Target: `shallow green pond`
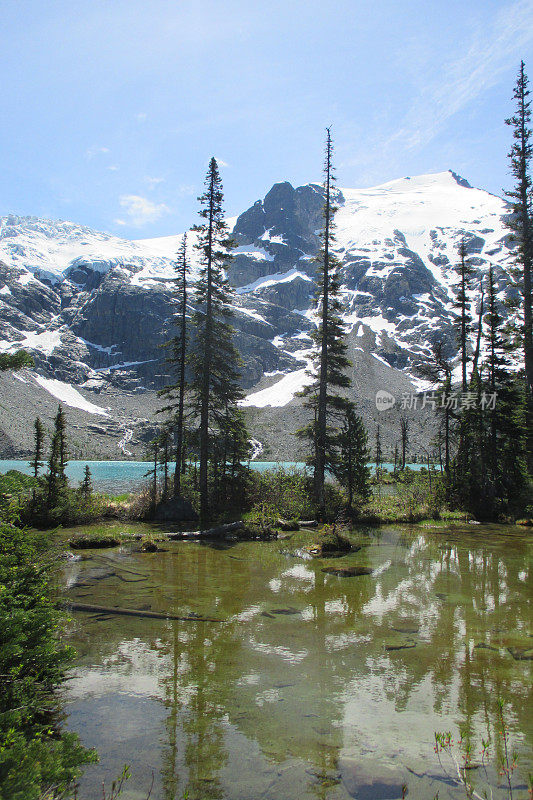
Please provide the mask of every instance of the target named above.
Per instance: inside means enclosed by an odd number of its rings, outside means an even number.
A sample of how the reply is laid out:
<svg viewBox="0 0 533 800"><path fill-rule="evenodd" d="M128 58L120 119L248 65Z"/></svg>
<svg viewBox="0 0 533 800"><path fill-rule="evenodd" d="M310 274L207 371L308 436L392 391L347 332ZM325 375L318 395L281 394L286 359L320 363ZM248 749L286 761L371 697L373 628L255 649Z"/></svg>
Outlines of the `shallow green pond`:
<svg viewBox="0 0 533 800"><path fill-rule="evenodd" d="M134 547L86 552L63 570L69 597L79 602L208 617L214 621L180 621L75 613L70 637L79 654L66 694L69 726L100 751L100 764L86 769L79 798L100 798L103 778L110 782L127 762L133 772L123 796L127 800L146 798L153 777L152 800L181 798L187 788L190 798L276 799L357 797L366 800L400 797L405 783L412 798L464 797L454 784L455 765L444 755L441 765L434 751L434 732L447 730L473 745L472 761L480 763L481 738L490 733L492 744L486 772L482 766L468 773L482 790L491 785L495 798L507 796L494 760L504 747L497 718L498 699L503 700L509 750L518 750L518 768L513 772L514 798L525 797L533 736L531 677L533 661L531 545L525 530L470 525L437 531L399 527L360 532L361 550L338 559L307 560L291 546L291 539L268 543L241 543L223 547L189 542L165 543L166 552L149 554L131 552ZM371 567L372 574L341 578L323 571L324 567ZM461 761L460 745L453 751Z"/></svg>

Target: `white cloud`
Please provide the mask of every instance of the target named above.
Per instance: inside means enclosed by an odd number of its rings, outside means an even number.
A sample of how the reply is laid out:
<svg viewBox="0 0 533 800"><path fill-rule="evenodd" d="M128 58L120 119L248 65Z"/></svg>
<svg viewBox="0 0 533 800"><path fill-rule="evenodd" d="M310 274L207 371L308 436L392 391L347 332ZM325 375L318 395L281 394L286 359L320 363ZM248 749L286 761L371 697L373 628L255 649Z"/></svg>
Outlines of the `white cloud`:
<svg viewBox="0 0 533 800"><path fill-rule="evenodd" d="M157 185L163 182L165 182L165 179L161 177L146 177L144 180L150 189L154 189Z"/></svg>
<svg viewBox="0 0 533 800"><path fill-rule="evenodd" d="M498 83L502 74L514 65L518 71L520 51L533 39L533 3L529 0L518 0L503 7L485 27L479 29L464 55L450 60L445 66L444 74L439 76L439 80L427 86L411 109L414 114L413 123L397 131L391 141L403 140L408 148L417 147L433 139L441 130L445 122L458 112L469 106L478 96Z"/></svg>
<svg viewBox="0 0 533 800"><path fill-rule="evenodd" d="M120 168L116 165L111 165L107 167L108 170L113 171L118 171L119 169Z"/></svg>
<svg viewBox="0 0 533 800"><path fill-rule="evenodd" d="M391 135L373 136L372 142L353 131L347 131L346 139L352 139L350 156L343 147L348 157L342 158L340 166L364 169L365 165L377 158L382 162L386 160L390 170L393 163L402 164L402 154L425 146L440 134L454 115L471 107L481 95L500 82L502 76L514 65L518 71L521 54L533 38L533 0L515 0L503 6L496 14L482 18L469 39L458 40L457 48L435 73L435 65L430 61L431 55L421 54L420 58L426 57L425 63L420 63L419 74L435 76L420 83L417 92ZM376 119L376 125L383 130L391 127L388 119Z"/></svg>
<svg viewBox="0 0 533 800"><path fill-rule="evenodd" d="M142 123L146 121L148 115L144 112L138 112L135 117L138 122Z"/></svg>
<svg viewBox="0 0 533 800"><path fill-rule="evenodd" d="M122 195L119 199L120 206L125 210L126 218L121 218L115 219L115 223L123 226L142 227L143 225L157 221L160 217L170 212L170 209L164 203L156 204L144 197L137 195Z"/></svg>
<svg viewBox="0 0 533 800"><path fill-rule="evenodd" d="M99 146L93 145L86 150L86 157L90 159L94 158L95 156L109 153L109 148L105 146Z"/></svg>

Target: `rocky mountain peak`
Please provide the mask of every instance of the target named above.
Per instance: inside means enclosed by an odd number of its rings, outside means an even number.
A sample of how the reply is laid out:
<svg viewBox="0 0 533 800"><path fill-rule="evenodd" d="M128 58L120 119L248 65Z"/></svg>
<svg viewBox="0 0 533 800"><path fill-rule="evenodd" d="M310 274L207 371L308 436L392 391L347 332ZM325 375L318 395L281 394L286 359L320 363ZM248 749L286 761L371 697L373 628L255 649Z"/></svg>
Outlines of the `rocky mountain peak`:
<svg viewBox="0 0 533 800"><path fill-rule="evenodd" d="M417 386L417 365L427 357L435 340L444 340L450 356L456 352L453 304L458 243L464 238L470 262L478 271L480 282L491 265L503 295L505 277L514 257L503 219L509 208L503 200L476 188L452 171L398 179L368 189L339 189L337 194L336 233L341 270L344 313L358 394L368 403L375 388ZM114 397L147 397L171 379L159 346L168 335L172 308L171 284L180 236L131 242L72 223L11 215L0 220L0 350L25 347L34 354L39 376ZM309 334L315 319L314 279L322 225L323 187L311 183L294 188L289 182L279 182L237 218L232 233L238 244L227 276L237 292L234 313L237 343L244 356L243 385L249 395L245 405L259 415L302 413L296 394L303 384L312 346ZM198 258L191 233L189 245L193 277L198 273ZM45 392L50 384L40 382L38 392Z"/></svg>

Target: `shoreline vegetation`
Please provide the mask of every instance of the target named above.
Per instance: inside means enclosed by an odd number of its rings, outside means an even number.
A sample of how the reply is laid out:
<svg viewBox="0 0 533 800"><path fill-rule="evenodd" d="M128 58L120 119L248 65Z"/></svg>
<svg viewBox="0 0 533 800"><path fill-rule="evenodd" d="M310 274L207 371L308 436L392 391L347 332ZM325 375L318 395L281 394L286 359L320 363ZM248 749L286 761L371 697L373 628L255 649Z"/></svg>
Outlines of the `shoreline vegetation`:
<svg viewBox="0 0 533 800"><path fill-rule="evenodd" d="M210 526L203 526L203 531L213 526L243 520L251 538L283 529L287 521L314 520L321 525L333 524L347 527L354 525L407 524L427 522L479 522L465 510L450 508L445 499L442 476L434 470L422 469L416 472L408 468L395 474L382 472L371 480L372 491L368 500L356 509L347 509L342 492L334 483L326 483L327 504L323 516L316 515L310 497L310 477L302 470L281 468L251 473L239 502L217 515ZM162 482L157 484L157 499L154 504L154 485L147 482L136 491L117 495L63 485L61 498L57 505L48 510L44 506L43 487L39 480L15 470L0 475L0 514L28 527L44 530L118 521L129 522L171 523L186 532L197 519L193 508L195 491L185 492L186 513L180 508L174 518L165 519L158 516L158 508L167 503ZM515 514L502 515L497 521L501 524L532 524L530 507L516 508Z"/></svg>

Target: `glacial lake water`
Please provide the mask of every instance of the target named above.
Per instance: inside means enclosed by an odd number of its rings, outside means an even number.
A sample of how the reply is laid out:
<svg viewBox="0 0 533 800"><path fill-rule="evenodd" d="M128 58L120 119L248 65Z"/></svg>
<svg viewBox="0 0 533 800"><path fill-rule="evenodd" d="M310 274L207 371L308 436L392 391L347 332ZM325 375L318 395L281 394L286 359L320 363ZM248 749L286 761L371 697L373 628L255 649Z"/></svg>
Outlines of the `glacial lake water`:
<svg viewBox="0 0 533 800"><path fill-rule="evenodd" d="M75 485L83 480L86 464L90 469L94 488L98 491L119 494L131 491L147 480L146 474L153 466L148 462L126 461L77 461L73 460L68 462L66 473L70 482ZM304 469L305 465L300 462L269 462L251 461L250 465L252 469L259 471L274 469L280 466L286 469ZM0 460L0 475L12 469L18 470L26 474L33 474L28 461L18 460ZM383 464L384 468L392 472L393 464ZM419 470L422 465L409 465L413 470Z"/></svg>
<svg viewBox="0 0 533 800"><path fill-rule="evenodd" d="M508 796L494 756L503 749L497 701L502 700L509 747L520 755L512 777L515 800L527 797L527 774L533 770L531 536L523 528L490 526L460 526L430 530L417 525L358 530L360 550L336 559L308 559L290 537L282 541L215 544L192 542L165 542L165 553L139 553L137 543L112 550L87 551L62 567L62 580L71 601L203 617L213 621L167 620L75 612L69 639L79 654L65 693L68 726L100 752L100 764L88 767L81 782L79 800L94 800L127 763L132 773L123 800L145 800L153 778L151 800L178 798L236 800L314 798L376 800L399 798L406 783L409 798L460 798L466 795L454 785L455 765L448 759L438 762L434 749L434 731L448 731L472 746L472 761L479 766L481 739L491 737L491 752L486 765L469 772L479 790L492 790L494 800ZM371 568L372 574L341 578L324 569L355 566ZM460 762L462 745L453 744Z"/></svg>

